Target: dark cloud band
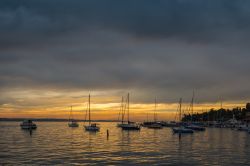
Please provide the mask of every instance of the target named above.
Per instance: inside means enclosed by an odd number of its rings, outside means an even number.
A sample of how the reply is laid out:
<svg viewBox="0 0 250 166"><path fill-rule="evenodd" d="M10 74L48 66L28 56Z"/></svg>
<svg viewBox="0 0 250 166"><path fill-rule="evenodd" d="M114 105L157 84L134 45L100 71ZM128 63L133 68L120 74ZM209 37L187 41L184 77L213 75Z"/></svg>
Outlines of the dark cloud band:
<svg viewBox="0 0 250 166"><path fill-rule="evenodd" d="M1 89L16 87L38 87L62 89L122 89L126 90L135 89L140 95L140 100L146 101L153 94L166 98L170 96L175 100L180 96L190 96L193 89L199 90L201 101L211 101L218 97L224 96L228 100L241 100L243 95L246 100L249 94L248 75L250 70L249 61L249 48L250 2L246 0L212 0L208 1L192 0L156 0L119 1L115 0L99 1L53 1L49 0L33 1L3 1L0 4L0 83Z"/></svg>

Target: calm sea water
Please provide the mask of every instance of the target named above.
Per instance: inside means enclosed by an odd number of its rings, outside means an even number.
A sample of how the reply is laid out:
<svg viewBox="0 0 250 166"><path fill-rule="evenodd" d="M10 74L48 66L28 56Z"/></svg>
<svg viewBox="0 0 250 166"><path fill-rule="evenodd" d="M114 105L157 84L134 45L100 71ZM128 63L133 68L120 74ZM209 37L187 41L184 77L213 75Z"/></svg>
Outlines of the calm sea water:
<svg viewBox="0 0 250 166"><path fill-rule="evenodd" d="M116 123L100 123L101 129L99 133L93 133L85 132L82 127L72 129L68 127L66 122L37 122L38 128L31 134L27 131L21 130L19 126L19 122L0 122L0 164L22 165L250 165L250 134L229 129L219 129L211 128L204 132L198 132L192 135L183 135L179 141L178 135L173 135L171 128L165 128L161 130L148 129L144 128L140 131L124 131L116 127ZM107 128L110 134L108 139L106 133Z"/></svg>

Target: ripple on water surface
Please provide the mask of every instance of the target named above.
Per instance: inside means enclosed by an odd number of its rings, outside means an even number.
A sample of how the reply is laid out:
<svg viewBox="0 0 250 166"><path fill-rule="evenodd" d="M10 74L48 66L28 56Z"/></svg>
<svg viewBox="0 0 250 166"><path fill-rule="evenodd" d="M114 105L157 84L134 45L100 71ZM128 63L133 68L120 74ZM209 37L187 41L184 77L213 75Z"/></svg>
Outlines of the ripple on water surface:
<svg viewBox="0 0 250 166"><path fill-rule="evenodd" d="M250 135L244 132L240 132L228 129L218 129L214 128L208 129L204 132L198 132L191 135L185 135L179 140L178 135L173 135L170 128L165 128L161 130L157 130L142 128L141 131L123 131L119 128L117 128L115 123L100 123L101 128L100 132L94 133L84 132L82 123L79 128L69 128L66 122L37 122L38 128L32 132L32 137L28 131L20 130L19 122L0 122L0 164L22 164L53 165L57 164L84 165L123 164L130 165L197 165L246 165L250 163ZM110 136L107 139L106 132L108 128Z"/></svg>

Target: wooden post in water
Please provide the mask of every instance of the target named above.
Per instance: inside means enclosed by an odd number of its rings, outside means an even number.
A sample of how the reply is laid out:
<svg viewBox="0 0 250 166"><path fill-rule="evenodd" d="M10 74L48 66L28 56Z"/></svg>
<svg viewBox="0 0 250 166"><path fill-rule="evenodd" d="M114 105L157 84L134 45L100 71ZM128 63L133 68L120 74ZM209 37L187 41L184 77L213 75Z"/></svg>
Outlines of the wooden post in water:
<svg viewBox="0 0 250 166"><path fill-rule="evenodd" d="M30 136L32 136L32 126L30 124L29 129Z"/></svg>
<svg viewBox="0 0 250 166"><path fill-rule="evenodd" d="M107 140L109 137L109 130L107 128Z"/></svg>

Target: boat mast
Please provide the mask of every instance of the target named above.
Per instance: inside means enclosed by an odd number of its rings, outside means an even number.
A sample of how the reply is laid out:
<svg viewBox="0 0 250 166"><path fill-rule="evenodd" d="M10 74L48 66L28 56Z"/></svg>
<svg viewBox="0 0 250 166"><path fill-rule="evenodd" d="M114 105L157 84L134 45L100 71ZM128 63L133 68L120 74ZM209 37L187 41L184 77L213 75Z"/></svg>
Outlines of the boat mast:
<svg viewBox="0 0 250 166"><path fill-rule="evenodd" d="M179 110L180 108L179 115L179 119L181 123L181 117L182 111L181 113L182 103L182 98L180 98L179 105Z"/></svg>
<svg viewBox="0 0 250 166"><path fill-rule="evenodd" d="M147 123L148 121L148 111L147 113Z"/></svg>
<svg viewBox="0 0 250 166"><path fill-rule="evenodd" d="M90 108L90 93L89 95L89 126L91 121Z"/></svg>
<svg viewBox="0 0 250 166"><path fill-rule="evenodd" d="M121 109L122 119L122 124L124 120L124 113L123 108L124 110L123 101L124 100L123 97L122 95Z"/></svg>
<svg viewBox="0 0 250 166"><path fill-rule="evenodd" d="M72 105L71 108L71 120L73 120L73 116Z"/></svg>
<svg viewBox="0 0 250 166"><path fill-rule="evenodd" d="M221 104L223 104L221 100L220 106L221 108L219 114L219 119L221 122L222 118L222 113L223 105Z"/></svg>
<svg viewBox="0 0 250 166"><path fill-rule="evenodd" d="M72 105L71 107L69 119L69 121L72 120Z"/></svg>
<svg viewBox="0 0 250 166"><path fill-rule="evenodd" d="M191 124L193 121L193 112L194 98L194 89L193 92L191 103Z"/></svg>
<svg viewBox="0 0 250 166"><path fill-rule="evenodd" d="M129 118L130 120L129 113L129 92L127 98L128 102L127 100L128 104L128 124L129 122Z"/></svg>
<svg viewBox="0 0 250 166"><path fill-rule="evenodd" d="M154 121L156 122L157 121L156 112L156 97L155 99L155 103L154 116Z"/></svg>
<svg viewBox="0 0 250 166"><path fill-rule="evenodd" d="M206 109L207 113L207 121L209 122L210 121L209 110Z"/></svg>

